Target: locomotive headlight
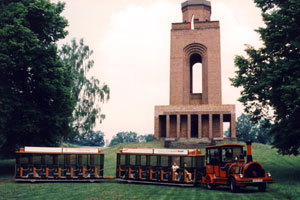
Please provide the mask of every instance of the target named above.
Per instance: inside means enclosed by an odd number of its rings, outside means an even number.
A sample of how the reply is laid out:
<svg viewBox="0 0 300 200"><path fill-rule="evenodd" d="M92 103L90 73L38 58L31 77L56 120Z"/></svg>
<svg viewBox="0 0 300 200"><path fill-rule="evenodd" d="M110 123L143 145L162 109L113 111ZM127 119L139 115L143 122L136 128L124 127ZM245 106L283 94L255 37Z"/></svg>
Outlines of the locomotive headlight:
<svg viewBox="0 0 300 200"><path fill-rule="evenodd" d="M239 174L240 178L243 178L243 174Z"/></svg>
<svg viewBox="0 0 300 200"><path fill-rule="evenodd" d="M271 173L269 172L266 174L270 177L271 177Z"/></svg>

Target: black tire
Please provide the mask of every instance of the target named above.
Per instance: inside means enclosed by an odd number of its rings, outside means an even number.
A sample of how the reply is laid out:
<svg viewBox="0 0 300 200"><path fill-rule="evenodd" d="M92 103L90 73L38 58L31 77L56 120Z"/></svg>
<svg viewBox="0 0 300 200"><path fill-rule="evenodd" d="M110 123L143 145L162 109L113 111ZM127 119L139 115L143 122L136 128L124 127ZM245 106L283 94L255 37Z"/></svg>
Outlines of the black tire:
<svg viewBox="0 0 300 200"><path fill-rule="evenodd" d="M207 184L207 189L212 190L216 189L215 188L215 185L211 184Z"/></svg>
<svg viewBox="0 0 300 200"><path fill-rule="evenodd" d="M206 183L207 189L211 190L215 189L215 185L210 182L212 182L210 178L211 177L207 177L207 185Z"/></svg>
<svg viewBox="0 0 300 200"><path fill-rule="evenodd" d="M230 183L230 188L231 192L235 193L239 191L239 188L236 184L236 182L234 178L231 178Z"/></svg>
<svg viewBox="0 0 300 200"><path fill-rule="evenodd" d="M258 186L258 190L261 192L265 192L267 187L266 183L260 183Z"/></svg>

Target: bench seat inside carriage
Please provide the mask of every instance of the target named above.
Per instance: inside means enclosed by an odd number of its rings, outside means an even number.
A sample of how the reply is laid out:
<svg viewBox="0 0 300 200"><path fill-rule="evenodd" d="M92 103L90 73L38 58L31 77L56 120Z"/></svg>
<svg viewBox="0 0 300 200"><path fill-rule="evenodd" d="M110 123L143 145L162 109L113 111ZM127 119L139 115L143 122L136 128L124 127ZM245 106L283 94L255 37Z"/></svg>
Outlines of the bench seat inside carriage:
<svg viewBox="0 0 300 200"><path fill-rule="evenodd" d="M204 157L198 149L188 150L164 149L126 149L128 148L120 150L117 154L117 159L116 178L120 180L124 180L130 182L146 182L167 183L190 184L194 184L201 180L203 174L204 164ZM172 169L172 166L175 161L179 168L176 170L176 174ZM188 172L192 176L189 178Z"/></svg>
<svg viewBox="0 0 300 200"><path fill-rule="evenodd" d="M94 180L103 179L104 155L99 148L72 148L30 147L20 148L20 151L16 152L16 168L15 177L17 181L62 181L60 180L71 181L76 180L80 181L89 180L89 181Z"/></svg>

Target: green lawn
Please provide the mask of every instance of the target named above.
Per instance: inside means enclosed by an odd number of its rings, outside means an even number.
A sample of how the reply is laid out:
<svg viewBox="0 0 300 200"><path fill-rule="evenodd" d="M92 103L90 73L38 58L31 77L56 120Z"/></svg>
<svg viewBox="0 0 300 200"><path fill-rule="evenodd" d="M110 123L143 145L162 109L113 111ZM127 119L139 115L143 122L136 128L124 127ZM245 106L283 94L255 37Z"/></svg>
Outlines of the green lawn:
<svg viewBox="0 0 300 200"><path fill-rule="evenodd" d="M227 187L219 187L215 190L207 190L204 186L191 188L186 188L178 187L136 184L129 184L119 183L114 180L107 180L102 183L36 183L32 184L28 183L15 183L13 180L14 160L4 160L0 161L0 199L85 199L89 200L100 199L203 199L207 200L218 199L251 199L255 200L274 199L300 199L300 157L288 156L281 156L277 154L275 149L271 149L269 145L253 144L253 156L254 160L262 163L266 170L271 172L276 183L269 186L266 193L257 192L257 188L251 187L242 190L236 194L232 194ZM150 143L130 144L119 145L104 150L105 156L105 176L115 176L115 164L116 152L123 147L149 147L162 148L163 144L159 142L154 142Z"/></svg>

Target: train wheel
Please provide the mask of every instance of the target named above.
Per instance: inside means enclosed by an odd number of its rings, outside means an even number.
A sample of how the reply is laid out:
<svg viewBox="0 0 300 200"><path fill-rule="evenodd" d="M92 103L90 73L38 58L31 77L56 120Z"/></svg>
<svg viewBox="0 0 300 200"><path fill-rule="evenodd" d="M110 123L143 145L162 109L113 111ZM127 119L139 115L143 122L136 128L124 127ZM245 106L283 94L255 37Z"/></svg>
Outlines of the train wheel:
<svg viewBox="0 0 300 200"><path fill-rule="evenodd" d="M238 192L239 188L240 187L236 186L236 182L234 178L231 178L230 183L230 188L231 192L236 193L234 192Z"/></svg>
<svg viewBox="0 0 300 200"><path fill-rule="evenodd" d="M207 181L206 179L207 185L206 184L207 188L207 189L212 190L215 188L215 185L210 182L212 182L209 176L206 177Z"/></svg>
<svg viewBox="0 0 300 200"><path fill-rule="evenodd" d="M266 186L267 188L266 183L260 183L258 186L258 190L261 192L265 192L266 190Z"/></svg>
<svg viewBox="0 0 300 200"><path fill-rule="evenodd" d="M211 184L207 184L207 189L211 190L215 189L215 185Z"/></svg>

